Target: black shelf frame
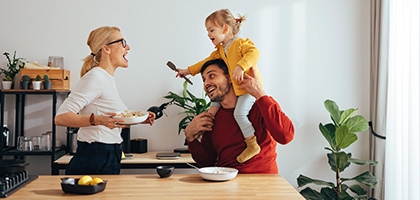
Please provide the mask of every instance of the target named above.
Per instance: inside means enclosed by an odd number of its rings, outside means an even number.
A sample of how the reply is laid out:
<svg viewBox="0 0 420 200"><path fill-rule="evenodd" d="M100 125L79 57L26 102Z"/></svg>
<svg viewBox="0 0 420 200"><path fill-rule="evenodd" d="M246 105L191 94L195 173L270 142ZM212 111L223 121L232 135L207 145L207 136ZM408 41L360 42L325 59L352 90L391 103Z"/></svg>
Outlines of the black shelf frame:
<svg viewBox="0 0 420 200"><path fill-rule="evenodd" d="M53 164L55 160L66 154L66 146L56 147L56 126L54 122L54 118L56 114L57 106L57 99L59 95L64 94L67 96L70 94L70 90L32 90L13 89L9 90L0 90L0 104L1 102L0 110L1 114L0 121L0 130L3 134L4 115L5 109L5 95L15 95L15 119L14 130L15 134L13 146L7 148L3 147L3 137L0 137L0 159L3 159L3 156L10 155L15 157L15 159L21 159L25 156L46 155L51 156L51 160L50 164L51 170L51 174L53 174ZM51 123L52 135L51 139L52 147L52 151L20 151L16 149L18 136L24 136L24 127L25 107L25 103L27 95L52 95L52 119Z"/></svg>

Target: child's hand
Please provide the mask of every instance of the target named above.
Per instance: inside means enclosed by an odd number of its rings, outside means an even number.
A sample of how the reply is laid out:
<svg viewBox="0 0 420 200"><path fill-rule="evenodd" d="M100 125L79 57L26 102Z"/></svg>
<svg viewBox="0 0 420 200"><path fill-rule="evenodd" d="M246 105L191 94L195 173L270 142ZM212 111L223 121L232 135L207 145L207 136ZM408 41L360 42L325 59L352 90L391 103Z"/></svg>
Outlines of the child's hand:
<svg viewBox="0 0 420 200"><path fill-rule="evenodd" d="M177 69L177 73L178 72L176 76L177 77L183 78L184 77L190 74L190 71L187 69Z"/></svg>
<svg viewBox="0 0 420 200"><path fill-rule="evenodd" d="M243 80L244 72L240 66L236 66L232 74L232 76L233 80L240 81L242 81Z"/></svg>

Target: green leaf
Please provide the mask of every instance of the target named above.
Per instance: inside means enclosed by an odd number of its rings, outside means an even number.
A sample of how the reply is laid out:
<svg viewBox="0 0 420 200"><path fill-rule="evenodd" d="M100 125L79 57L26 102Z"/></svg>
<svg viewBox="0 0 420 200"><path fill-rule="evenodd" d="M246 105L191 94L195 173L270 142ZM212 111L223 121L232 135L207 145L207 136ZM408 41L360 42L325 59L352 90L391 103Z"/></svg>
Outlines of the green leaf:
<svg viewBox="0 0 420 200"><path fill-rule="evenodd" d="M342 178L340 179L344 182L345 181L354 180L363 184L371 188L373 188L377 183L377 179L368 171L365 172L355 177L351 178Z"/></svg>
<svg viewBox="0 0 420 200"><path fill-rule="evenodd" d="M368 129L369 127L368 123L364 117L360 115L358 115L351 118L346 122L343 124L346 125L349 129L349 131L354 133L358 132L362 132Z"/></svg>
<svg viewBox="0 0 420 200"><path fill-rule="evenodd" d="M187 97L187 90L188 92L187 87L188 86L187 81L184 81L183 84L183 97Z"/></svg>
<svg viewBox="0 0 420 200"><path fill-rule="evenodd" d="M308 187L300 191L300 194L307 200L322 200L324 199L320 193Z"/></svg>
<svg viewBox="0 0 420 200"><path fill-rule="evenodd" d="M329 153L327 154L328 160L328 162L330 166L332 171L336 172L338 167L341 173L343 171L351 164L348 162L348 160L351 155L352 154L347 154L344 152L340 152L336 153Z"/></svg>
<svg viewBox="0 0 420 200"><path fill-rule="evenodd" d="M351 191L358 195L363 195L367 194L367 191L360 186L361 185L353 184L355 185L351 185L349 188Z"/></svg>
<svg viewBox="0 0 420 200"><path fill-rule="evenodd" d="M320 123L319 125L319 129L323 135L326 140L327 140L330 145L331 148L334 149L336 148L335 133L335 127L334 125L330 123L325 125L325 126Z"/></svg>
<svg viewBox="0 0 420 200"><path fill-rule="evenodd" d="M187 89L186 91L188 95L191 99L192 103L193 102L198 98L189 91Z"/></svg>
<svg viewBox="0 0 420 200"><path fill-rule="evenodd" d="M184 117L179 123L178 128L178 135L180 135L181 130L186 128L193 118L193 116L188 116Z"/></svg>
<svg viewBox="0 0 420 200"><path fill-rule="evenodd" d="M341 190L343 191L339 194L339 200L354 200L354 198L349 195L345 190Z"/></svg>
<svg viewBox="0 0 420 200"><path fill-rule="evenodd" d="M379 163L377 161L369 160L365 160L359 159L349 158L349 162L360 165L368 164L374 166L375 166Z"/></svg>
<svg viewBox="0 0 420 200"><path fill-rule="evenodd" d="M333 187L335 186L334 183L330 182L322 181L323 180L312 179L306 176L302 175L300 175L297 179L298 187L301 187L311 183L314 184L319 185L323 185L331 187Z"/></svg>
<svg viewBox="0 0 420 200"><path fill-rule="evenodd" d="M337 149L342 149L346 148L356 141L357 141L358 138L356 134L350 132L347 126L339 126L336 131L336 139Z"/></svg>
<svg viewBox="0 0 420 200"><path fill-rule="evenodd" d="M326 99L328 100L324 101L324 106L330 114L331 117L335 125L339 125L338 124L340 121L340 113L339 109L337 105L334 101Z"/></svg>
<svg viewBox="0 0 420 200"><path fill-rule="evenodd" d="M358 109L353 108L349 108L351 109L348 109L341 113L341 117L340 120L339 125L341 125L349 119L352 115L356 113Z"/></svg>
<svg viewBox="0 0 420 200"><path fill-rule="evenodd" d="M321 197L322 195L323 199L328 200L333 200L337 199L337 192L332 188L327 188L325 187L321 189Z"/></svg>

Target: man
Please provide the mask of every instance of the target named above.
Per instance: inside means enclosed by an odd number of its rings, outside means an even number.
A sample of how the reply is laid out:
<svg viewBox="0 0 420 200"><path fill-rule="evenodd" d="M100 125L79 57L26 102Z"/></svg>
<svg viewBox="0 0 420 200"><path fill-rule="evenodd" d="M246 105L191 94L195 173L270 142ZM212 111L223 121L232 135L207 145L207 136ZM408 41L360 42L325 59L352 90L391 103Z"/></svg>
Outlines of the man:
<svg viewBox="0 0 420 200"><path fill-rule="evenodd" d="M188 148L197 164L202 167L211 166L217 166L230 167L238 169L240 173L255 173L278 174L278 167L276 161L276 143L285 144L289 143L294 137L294 128L292 122L282 111L279 104L271 97L264 92L261 85L255 77L244 74L244 80L239 82L240 87L246 89L256 100L248 116L254 127L257 141L261 148L260 153L244 163L237 162L236 158L246 147L241 131L233 116L237 98L232 88L232 84L228 74L227 67L223 60L217 59L206 62L201 69L201 73L204 84L204 90L212 101L220 102L221 107L215 116L206 112L196 116L185 130L185 135L188 142ZM202 136L201 140L196 139L196 135L203 131L207 131Z"/></svg>

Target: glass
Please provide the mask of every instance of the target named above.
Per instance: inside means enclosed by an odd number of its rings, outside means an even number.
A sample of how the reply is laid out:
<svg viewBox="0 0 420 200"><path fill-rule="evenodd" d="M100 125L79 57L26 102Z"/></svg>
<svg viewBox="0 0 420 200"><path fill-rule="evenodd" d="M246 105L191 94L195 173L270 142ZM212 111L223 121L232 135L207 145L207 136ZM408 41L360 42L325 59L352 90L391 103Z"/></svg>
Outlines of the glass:
<svg viewBox="0 0 420 200"><path fill-rule="evenodd" d="M33 149L33 145L32 140L28 139L27 138L24 142L23 151L32 151Z"/></svg>
<svg viewBox="0 0 420 200"><path fill-rule="evenodd" d="M25 147L24 149L25 140L27 140L27 137L25 136L20 136L18 137L17 150L24 151Z"/></svg>
<svg viewBox="0 0 420 200"><path fill-rule="evenodd" d="M114 41L111 42L106 45L110 45L116 43L121 42L123 48L126 48L127 44L125 39L124 38Z"/></svg>
<svg viewBox="0 0 420 200"><path fill-rule="evenodd" d="M64 69L64 61L63 57L57 56L49 56L48 59L48 64L46 64L50 67L54 67L62 69Z"/></svg>
<svg viewBox="0 0 420 200"><path fill-rule="evenodd" d="M41 150L46 151L50 151L51 149L51 138L49 133L45 133L41 135Z"/></svg>
<svg viewBox="0 0 420 200"><path fill-rule="evenodd" d="M34 136L32 137L31 137L33 148L33 150L37 151L41 150L41 136Z"/></svg>

